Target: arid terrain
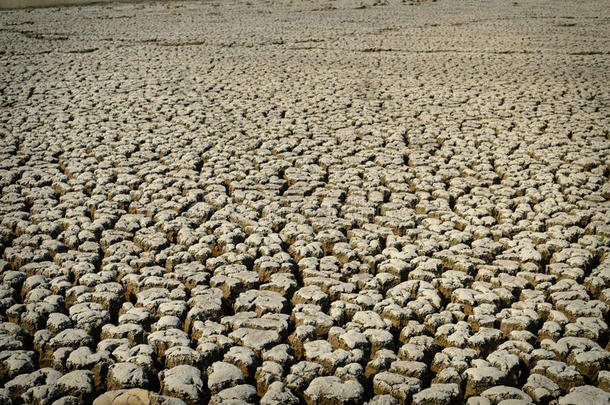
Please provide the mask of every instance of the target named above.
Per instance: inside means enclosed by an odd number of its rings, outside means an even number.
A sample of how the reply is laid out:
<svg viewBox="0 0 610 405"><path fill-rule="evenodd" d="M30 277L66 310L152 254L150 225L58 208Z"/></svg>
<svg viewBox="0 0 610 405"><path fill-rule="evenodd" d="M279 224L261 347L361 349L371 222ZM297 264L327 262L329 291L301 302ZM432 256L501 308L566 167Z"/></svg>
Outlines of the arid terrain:
<svg viewBox="0 0 610 405"><path fill-rule="evenodd" d="M216 0L0 10L0 404L231 404L342 405L346 404L605 405L610 402L610 2L597 0L279 1Z"/></svg>

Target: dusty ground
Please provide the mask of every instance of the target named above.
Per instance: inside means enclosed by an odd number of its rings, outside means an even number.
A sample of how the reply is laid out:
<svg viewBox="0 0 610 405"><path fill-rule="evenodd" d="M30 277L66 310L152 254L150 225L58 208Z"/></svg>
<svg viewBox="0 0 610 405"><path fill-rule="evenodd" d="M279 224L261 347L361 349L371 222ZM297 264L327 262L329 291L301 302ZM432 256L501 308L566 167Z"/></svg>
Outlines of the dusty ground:
<svg viewBox="0 0 610 405"><path fill-rule="evenodd" d="M371 1L249 1L143 3L0 12L0 255L0 403L70 404L91 401L107 390L145 389L107 393L95 403L106 404L132 396L131 403L189 403L340 404L469 403L606 404L610 396L609 308L610 302L610 139L610 9L607 1L451 1L375 4Z"/></svg>

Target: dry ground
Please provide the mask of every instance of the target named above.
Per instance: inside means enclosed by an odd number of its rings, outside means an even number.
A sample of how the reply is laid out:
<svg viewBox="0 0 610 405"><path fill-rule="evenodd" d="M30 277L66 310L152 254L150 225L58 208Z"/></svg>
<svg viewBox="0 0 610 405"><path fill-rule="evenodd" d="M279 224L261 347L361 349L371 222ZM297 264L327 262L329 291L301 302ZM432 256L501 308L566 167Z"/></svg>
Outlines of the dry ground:
<svg viewBox="0 0 610 405"><path fill-rule="evenodd" d="M606 404L610 397L610 242L610 139L610 7L608 1L350 1L164 2L0 11L0 403L72 404L97 399L96 404L118 403L133 394L131 403L306 404L504 404L513 403Z"/></svg>

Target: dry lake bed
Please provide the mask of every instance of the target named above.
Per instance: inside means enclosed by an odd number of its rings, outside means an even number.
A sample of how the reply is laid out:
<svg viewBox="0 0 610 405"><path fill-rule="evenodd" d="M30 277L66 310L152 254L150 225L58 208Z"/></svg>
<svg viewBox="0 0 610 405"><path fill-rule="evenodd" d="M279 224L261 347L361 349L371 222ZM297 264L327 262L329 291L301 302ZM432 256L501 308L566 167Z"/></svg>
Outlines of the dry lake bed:
<svg viewBox="0 0 610 405"><path fill-rule="evenodd" d="M283 1L126 2L0 11L0 404L237 404L338 405L349 404L606 405L610 402L610 2L589 0Z"/></svg>

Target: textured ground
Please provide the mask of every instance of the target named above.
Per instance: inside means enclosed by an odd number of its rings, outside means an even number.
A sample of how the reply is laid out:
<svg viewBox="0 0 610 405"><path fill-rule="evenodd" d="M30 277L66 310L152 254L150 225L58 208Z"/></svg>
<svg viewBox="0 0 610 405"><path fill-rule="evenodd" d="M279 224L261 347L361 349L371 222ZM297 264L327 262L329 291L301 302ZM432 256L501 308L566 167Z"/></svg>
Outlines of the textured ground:
<svg viewBox="0 0 610 405"><path fill-rule="evenodd" d="M3 11L0 15L0 403L74 404L98 398L96 404L125 403L306 404L507 404L512 403L606 404L610 397L610 202L610 60L610 9L607 1L441 1L416 3L357 1L250 1L161 3Z"/></svg>

